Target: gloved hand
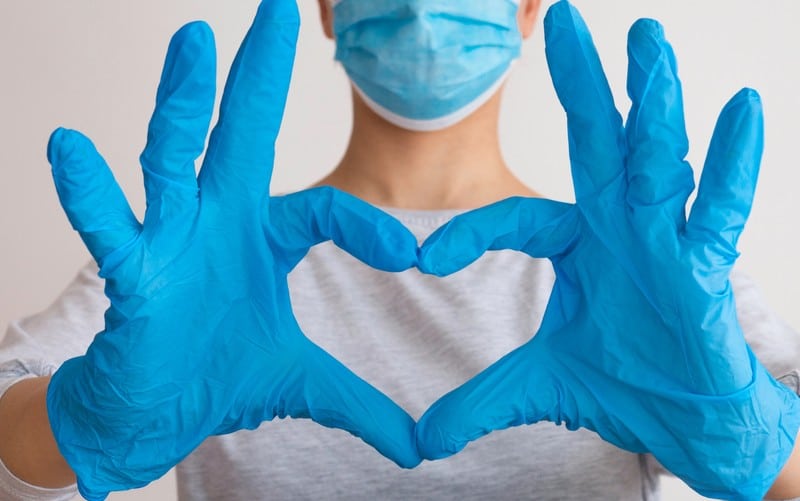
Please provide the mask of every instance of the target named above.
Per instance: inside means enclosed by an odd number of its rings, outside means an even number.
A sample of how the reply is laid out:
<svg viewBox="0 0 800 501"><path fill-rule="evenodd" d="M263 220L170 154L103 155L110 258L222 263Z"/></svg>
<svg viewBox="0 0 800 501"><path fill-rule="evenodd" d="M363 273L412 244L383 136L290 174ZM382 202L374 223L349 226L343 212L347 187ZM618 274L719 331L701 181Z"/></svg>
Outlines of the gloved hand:
<svg viewBox="0 0 800 501"><path fill-rule="evenodd" d="M194 162L203 150L214 103L215 55L213 36L206 25L194 23L178 32L170 47L142 160L148 208L140 225L105 163L88 139L78 133L61 129L52 136L48 152L59 197L67 215L100 266L111 305L105 316L105 329L97 335L85 355L66 362L54 375L47 394L48 414L58 446L76 474L81 495L91 500L103 499L110 491L140 487L164 474L210 435L255 428L274 417L310 418L323 425L348 430L403 467L413 467L421 461L415 447L413 419L387 397L363 381L303 335L292 312L286 276L312 245L330 239L369 265L387 271L404 270L416 264L417 240L398 221L360 201L330 189L318 189L284 197L268 197L274 150L290 79L299 22L294 0L271 0L263 2L233 65L222 102L219 121L211 137L199 178L195 175Z"/></svg>
<svg viewBox="0 0 800 501"><path fill-rule="evenodd" d="M694 186L692 170L684 159L688 149L681 93L674 56L658 22L639 20L630 31L628 91L633 103L629 119L623 128L588 30L577 12L566 0L553 5L545 21L547 53L554 84L567 114L572 172L577 202L575 206L537 199L511 199L459 217L432 235L422 248L419 268L437 275L446 275L464 267L487 250L512 249L552 260L557 279L541 326L534 338L434 404L419 421L417 431L418 446L424 458L445 458L489 431L545 420L593 430L609 442L635 453L651 452L667 468L703 495L728 499L761 499L791 453L800 422L800 398L773 379L750 351L738 322L729 273L737 257L736 243L750 212L762 150L763 123L760 99L752 89L739 92L722 111L710 147L697 196L687 221L684 207Z"/></svg>

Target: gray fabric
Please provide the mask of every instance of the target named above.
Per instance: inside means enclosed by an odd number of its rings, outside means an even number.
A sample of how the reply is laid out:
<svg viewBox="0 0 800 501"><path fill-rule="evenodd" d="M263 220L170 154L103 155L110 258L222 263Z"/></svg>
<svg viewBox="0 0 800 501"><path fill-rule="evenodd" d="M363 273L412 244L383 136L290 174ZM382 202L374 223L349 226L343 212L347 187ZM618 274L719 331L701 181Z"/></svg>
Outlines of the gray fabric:
<svg viewBox="0 0 800 501"><path fill-rule="evenodd" d="M659 466L651 457L622 452L586 430L574 432L546 423L497 432L468 446L462 453L443 461L425 463L413 470L401 470L346 432L324 428L305 420L274 420L256 430L209 438L177 468L180 498L193 500L314 499L420 499L657 500ZM424 276L415 271L389 275L367 268L329 243L314 248L289 278L297 320L309 337L406 408L416 419L435 400L531 337L539 323L554 280L549 263L512 252L490 253L465 270L445 279ZM24 375L49 373L64 359L82 352L102 325L102 314L106 304L95 268L86 267L57 303L41 314L11 325L0 347L0 360L11 360L0 367L0 392ZM758 356L777 376L799 366L800 338L768 309L751 281L744 277L735 278L740 320ZM453 216L452 212L392 211L421 239ZM0 475L0 499L27 488L9 477ZM32 499L62 499L42 491L27 491ZM786 382L797 382L796 372Z"/></svg>

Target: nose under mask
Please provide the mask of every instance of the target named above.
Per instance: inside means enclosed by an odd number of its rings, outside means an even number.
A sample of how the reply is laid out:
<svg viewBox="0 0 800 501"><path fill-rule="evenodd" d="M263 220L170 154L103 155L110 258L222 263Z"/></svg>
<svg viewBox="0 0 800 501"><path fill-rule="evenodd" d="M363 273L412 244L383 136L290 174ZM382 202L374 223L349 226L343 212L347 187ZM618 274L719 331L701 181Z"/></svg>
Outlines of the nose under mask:
<svg viewBox="0 0 800 501"><path fill-rule="evenodd" d="M384 119L402 128L418 131L438 130L454 125L473 113L493 96L507 77L513 62L519 57L522 38L517 25L518 0L332 0L337 47L336 59L342 63L356 90L371 109Z"/></svg>

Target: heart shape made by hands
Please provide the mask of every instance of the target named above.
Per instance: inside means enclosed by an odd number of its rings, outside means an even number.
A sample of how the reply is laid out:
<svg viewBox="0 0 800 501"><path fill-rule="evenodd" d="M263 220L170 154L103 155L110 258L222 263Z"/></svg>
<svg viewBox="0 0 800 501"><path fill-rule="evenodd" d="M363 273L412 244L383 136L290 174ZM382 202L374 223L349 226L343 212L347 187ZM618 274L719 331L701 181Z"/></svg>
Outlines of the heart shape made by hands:
<svg viewBox="0 0 800 501"><path fill-rule="evenodd" d="M571 165L577 203L565 204L543 199L513 198L454 218L421 245L418 269L436 276L446 276L471 265L487 251L508 249L551 260L557 278L541 326L533 338L434 403L420 419L415 430L421 457L438 460L458 452L469 442L497 429L543 421L590 429L618 447L637 453L651 452L667 468L705 496L732 499L761 499L773 482L791 452L800 421L798 396L772 378L748 347L738 322L729 274L738 256L736 245L752 206L763 146L763 122L760 98L748 88L735 95L722 111L709 150L697 196L688 219L684 208L694 187L692 168L684 159L688 150L680 85L674 55L661 26L653 20L641 20L630 29L628 88L633 107L624 126L616 108L589 32L577 11L565 0L553 5L544 21L548 60L555 87L568 116Z"/></svg>
<svg viewBox="0 0 800 501"><path fill-rule="evenodd" d="M512 199L457 217L417 248L416 240L399 222L365 203L327 187L283 197L268 196L275 146L290 78L298 27L297 6L290 0L264 1L231 69L216 127L204 147L214 104L215 58L213 36L206 25L194 22L176 34L169 51L142 161L148 200L144 222L137 221L104 161L84 135L60 129L52 136L48 151L60 200L70 220L101 267L111 305L104 328L84 356L66 362L51 379L47 402L54 435L86 499L101 499L108 491L141 486L165 473L208 436L253 427L275 417L303 417L356 434L404 468L452 454L490 430L543 420L591 429L625 450L654 453L661 463L704 495L749 499L765 492L791 451L800 420L796 396L773 380L750 352L737 321L728 275L737 255L735 245L750 210L762 151L763 124L759 97L750 89L737 94L723 110L713 138L697 198L687 221L683 209L693 186L675 58L659 24L640 20L629 33L629 90L634 106L624 127L616 109L588 31L576 10L564 0L553 5L546 19L547 56L556 89L568 115L571 162L577 202L574 206L540 199ZM329 239L370 266L390 272L417 266L424 272L443 276L469 265L488 250L512 249L552 260L557 280L541 327L534 338L432 405L417 424L403 409L302 335L292 310L286 276L313 245ZM199 178L193 163L206 150Z"/></svg>

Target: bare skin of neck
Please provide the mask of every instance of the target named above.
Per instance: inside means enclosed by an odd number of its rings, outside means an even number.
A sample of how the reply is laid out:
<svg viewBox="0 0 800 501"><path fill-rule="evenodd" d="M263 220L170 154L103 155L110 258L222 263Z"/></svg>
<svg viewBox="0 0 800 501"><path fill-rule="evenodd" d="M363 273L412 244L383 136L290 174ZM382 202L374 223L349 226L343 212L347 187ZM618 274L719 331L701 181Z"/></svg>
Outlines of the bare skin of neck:
<svg viewBox="0 0 800 501"><path fill-rule="evenodd" d="M476 208L512 196L538 196L535 192L527 187L513 175L504 161L499 145L498 124L501 92L498 92L490 101L466 119L444 130L432 132L414 132L399 128L385 121L368 108L360 97L354 92L354 124L348 148L340 163L329 175L315 185L335 187L378 206L404 209L435 210Z"/></svg>

